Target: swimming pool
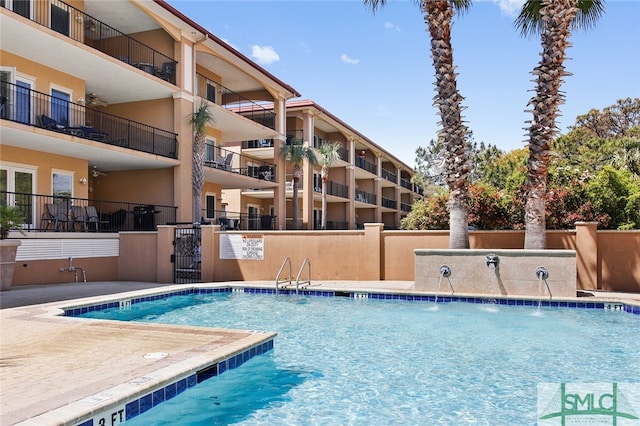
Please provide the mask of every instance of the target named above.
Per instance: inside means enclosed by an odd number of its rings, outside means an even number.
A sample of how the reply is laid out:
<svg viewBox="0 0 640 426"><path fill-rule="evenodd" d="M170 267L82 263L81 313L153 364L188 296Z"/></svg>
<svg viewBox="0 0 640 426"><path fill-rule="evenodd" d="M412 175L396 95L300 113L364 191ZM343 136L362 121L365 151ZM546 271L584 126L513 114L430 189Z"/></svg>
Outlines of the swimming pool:
<svg viewBox="0 0 640 426"><path fill-rule="evenodd" d="M544 306L539 308L531 301L525 306L500 305L492 303L442 303L334 297L281 296L229 292L208 295L194 294L135 304L129 309L107 309L84 314L90 317L255 330L269 330L278 332L273 350L253 358L240 367L197 385L127 422L132 425L293 424L531 424L536 422L536 388L538 383L640 382L639 316L601 309L573 309Z"/></svg>

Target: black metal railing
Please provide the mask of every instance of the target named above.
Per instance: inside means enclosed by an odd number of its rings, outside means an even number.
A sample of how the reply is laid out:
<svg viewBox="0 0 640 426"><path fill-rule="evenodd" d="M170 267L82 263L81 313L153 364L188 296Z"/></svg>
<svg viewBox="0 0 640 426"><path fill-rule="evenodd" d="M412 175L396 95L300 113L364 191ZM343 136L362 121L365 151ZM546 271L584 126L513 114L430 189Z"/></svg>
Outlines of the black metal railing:
<svg viewBox="0 0 640 426"><path fill-rule="evenodd" d="M349 198L349 186L332 181L327 181L327 194L344 198Z"/></svg>
<svg viewBox="0 0 640 426"><path fill-rule="evenodd" d="M274 230L276 225L276 215L252 214L222 210L216 210L210 211L204 208L201 213L204 220L203 224L209 224L220 225L221 230Z"/></svg>
<svg viewBox="0 0 640 426"><path fill-rule="evenodd" d="M382 171L382 178L383 178L388 181L395 183L397 183L397 175L383 168Z"/></svg>
<svg viewBox="0 0 640 426"><path fill-rule="evenodd" d="M178 149L177 134L91 108L63 99L25 88L3 81L0 88L2 94L0 108L0 118L20 123L99 142L176 159Z"/></svg>
<svg viewBox="0 0 640 426"><path fill-rule="evenodd" d="M338 151L340 159L344 161L349 161L348 154L348 152L346 148L339 148Z"/></svg>
<svg viewBox="0 0 640 426"><path fill-rule="evenodd" d="M254 140L248 140L242 141L242 149L268 148L273 148L274 146L274 139L258 139Z"/></svg>
<svg viewBox="0 0 640 426"><path fill-rule="evenodd" d="M271 110L249 99L219 83L215 82L196 72L196 94L201 97L239 114L251 120L271 129L275 129L275 113Z"/></svg>
<svg viewBox="0 0 640 426"><path fill-rule="evenodd" d="M355 192L356 201L375 205L377 199L375 194L369 193L368 192L356 189Z"/></svg>
<svg viewBox="0 0 640 426"><path fill-rule="evenodd" d="M412 206L411 204L405 203L400 203L401 211L406 212L411 212Z"/></svg>
<svg viewBox="0 0 640 426"><path fill-rule="evenodd" d="M358 167L363 169L369 171L370 173L377 174L377 165L363 158L358 158L356 162L356 163Z"/></svg>
<svg viewBox="0 0 640 426"><path fill-rule="evenodd" d="M11 10L37 23L64 35L74 40L96 49L112 57L132 65L150 74L175 84L177 61L165 55L70 5L59 0L54 2L46 1L27 1L15 0L11 2L0 1L0 6L7 8L11 4Z"/></svg>
<svg viewBox="0 0 640 426"><path fill-rule="evenodd" d="M11 205L18 207L25 218L25 230L34 231L81 232L81 231L98 232L141 231L155 231L159 225L175 222L176 218L177 207L150 204L146 203L110 201L88 199L59 195L43 195L27 193L0 191L1 199Z"/></svg>
<svg viewBox="0 0 640 426"><path fill-rule="evenodd" d="M412 190L413 188L410 180L409 179L401 178L400 183L401 186L407 189Z"/></svg>
<svg viewBox="0 0 640 426"><path fill-rule="evenodd" d="M208 144L206 147L205 162L205 166L222 170L255 178L260 180L275 181L276 173L276 167L274 164L249 156L225 149L218 145Z"/></svg>
<svg viewBox="0 0 640 426"><path fill-rule="evenodd" d="M397 208L396 207L396 200L384 197L381 198L381 203L382 207L393 209Z"/></svg>
<svg viewBox="0 0 640 426"><path fill-rule="evenodd" d="M327 220L326 225L326 230L347 230L348 228L348 222L344 221L333 221ZM321 230L322 228L322 221L320 220L314 220L313 225L313 229L316 230Z"/></svg>
<svg viewBox="0 0 640 426"><path fill-rule="evenodd" d="M424 191L420 186L416 185L414 185L414 192L419 195L423 195Z"/></svg>

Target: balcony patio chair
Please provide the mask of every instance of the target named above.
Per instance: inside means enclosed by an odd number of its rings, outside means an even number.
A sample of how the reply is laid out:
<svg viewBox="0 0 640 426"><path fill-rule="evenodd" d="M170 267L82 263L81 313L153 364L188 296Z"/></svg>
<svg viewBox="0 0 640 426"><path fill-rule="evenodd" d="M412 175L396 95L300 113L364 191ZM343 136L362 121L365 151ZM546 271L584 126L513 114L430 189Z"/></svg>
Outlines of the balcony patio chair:
<svg viewBox="0 0 640 426"><path fill-rule="evenodd" d="M98 213L95 206L85 206L86 214L86 225L89 230L93 230L100 233L100 230L105 229L105 225L109 224L109 220L103 220Z"/></svg>
<svg viewBox="0 0 640 426"><path fill-rule="evenodd" d="M44 114L40 116L40 122L42 127L48 130L50 130L65 133L76 136L83 137L83 131L79 128L75 128L64 126L54 119Z"/></svg>
<svg viewBox="0 0 640 426"><path fill-rule="evenodd" d="M81 224L81 231L87 231L87 227L86 214L84 207L80 206L72 206L70 212L70 229L75 231L76 224Z"/></svg>
<svg viewBox="0 0 640 426"><path fill-rule="evenodd" d="M48 230L50 225L53 225L53 230L57 231L62 230L66 230L68 226L69 222L69 218L68 213L66 210L66 205L63 203L59 204L47 203L45 206L45 210L41 216L41 228L44 228L45 231Z"/></svg>
<svg viewBox="0 0 640 426"><path fill-rule="evenodd" d="M228 153L224 161L225 162L218 162L218 168L228 171L232 171L232 167L233 153Z"/></svg>

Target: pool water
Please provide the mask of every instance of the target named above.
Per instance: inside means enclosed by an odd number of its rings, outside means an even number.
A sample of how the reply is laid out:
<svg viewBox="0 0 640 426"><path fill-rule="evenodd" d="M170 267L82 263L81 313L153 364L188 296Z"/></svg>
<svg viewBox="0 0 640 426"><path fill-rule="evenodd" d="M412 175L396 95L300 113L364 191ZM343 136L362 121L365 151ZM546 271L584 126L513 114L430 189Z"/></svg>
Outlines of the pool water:
<svg viewBox="0 0 640 426"><path fill-rule="evenodd" d="M303 425L536 424L537 383L585 383L640 382L640 318L636 315L601 310L481 304L421 302L234 293L178 296L158 301L136 304L126 310L113 309L88 313L86 317L256 330L277 331L274 350L252 359L240 367L203 382L168 401L129 421L127 425L218 425L235 424L258 425Z"/></svg>

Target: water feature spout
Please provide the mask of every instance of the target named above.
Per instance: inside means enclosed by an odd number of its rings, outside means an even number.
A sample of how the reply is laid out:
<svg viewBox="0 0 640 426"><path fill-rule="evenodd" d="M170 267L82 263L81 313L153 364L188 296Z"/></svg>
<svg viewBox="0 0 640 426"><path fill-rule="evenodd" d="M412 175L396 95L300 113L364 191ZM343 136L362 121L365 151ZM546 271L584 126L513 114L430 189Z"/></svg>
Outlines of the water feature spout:
<svg viewBox="0 0 640 426"><path fill-rule="evenodd" d="M440 268L440 272L442 277L446 277L446 278L450 277L451 273L451 271L450 267L446 265L442 265Z"/></svg>
<svg viewBox="0 0 640 426"><path fill-rule="evenodd" d="M545 267L541 266L539 267L537 267L535 273L536 273L536 277L539 279L545 280L548 279L549 275L548 271Z"/></svg>
<svg viewBox="0 0 640 426"><path fill-rule="evenodd" d="M542 294L542 282L544 282L547 289L549 295L549 299L553 298L552 297L552 294L549 287L547 280L549 278L549 274L548 270L544 267L540 266L536 268L535 272L537 279L538 277L539 285L539 292L541 296Z"/></svg>
<svg viewBox="0 0 640 426"><path fill-rule="evenodd" d="M486 265L491 269L495 270L498 266L499 262L499 258L497 254L493 253L490 253L486 255Z"/></svg>

